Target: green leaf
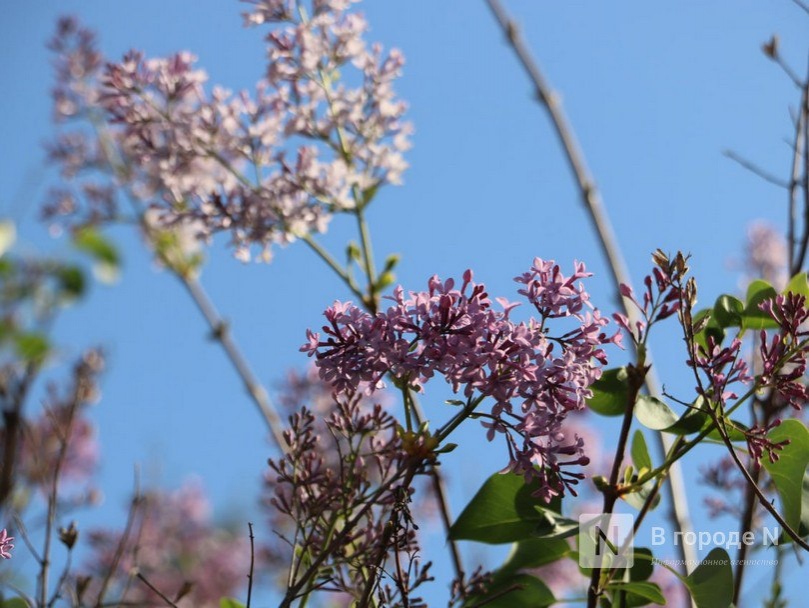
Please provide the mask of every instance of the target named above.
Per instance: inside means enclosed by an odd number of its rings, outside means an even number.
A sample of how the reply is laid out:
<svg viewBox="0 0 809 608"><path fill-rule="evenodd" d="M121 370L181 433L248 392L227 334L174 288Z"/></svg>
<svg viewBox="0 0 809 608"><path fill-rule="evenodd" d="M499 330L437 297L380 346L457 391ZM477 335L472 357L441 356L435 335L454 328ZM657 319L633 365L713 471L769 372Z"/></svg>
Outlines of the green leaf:
<svg viewBox="0 0 809 608"><path fill-rule="evenodd" d="M639 422L648 428L658 431L663 431L679 435L686 435L697 432L703 428L708 415L705 409L708 405L701 397L696 400L692 407L687 410L679 419L674 411L665 403L657 398L646 395L640 395L636 403L634 413Z"/></svg>
<svg viewBox="0 0 809 608"><path fill-rule="evenodd" d="M0 257L2 257L13 245L16 239L16 232L15 223L11 220L8 219L0 221Z"/></svg>
<svg viewBox="0 0 809 608"><path fill-rule="evenodd" d="M746 434L743 432L749 428L747 425L737 420L731 419L726 420L726 431L731 442L746 442ZM706 436L717 441L723 441L721 435L715 427ZM711 425L711 421L707 419L704 429Z"/></svg>
<svg viewBox="0 0 809 608"><path fill-rule="evenodd" d="M6 600L0 603L0 608L29 608L29 604L25 600L21 598L11 598L13 599Z"/></svg>
<svg viewBox="0 0 809 608"><path fill-rule="evenodd" d="M714 548L691 574L683 579L697 608L727 608L732 604L733 588L733 575L729 557L726 551L721 548Z"/></svg>
<svg viewBox="0 0 809 608"><path fill-rule="evenodd" d="M643 547L635 547L633 552L634 556L634 564L630 569L630 581L646 581L653 573L654 569L653 558L653 554L650 549Z"/></svg>
<svg viewBox="0 0 809 608"><path fill-rule="evenodd" d="M75 266L65 266L56 271L60 286L67 296L74 298L82 296L85 290L85 279L84 274L81 269Z"/></svg>
<svg viewBox="0 0 809 608"><path fill-rule="evenodd" d="M79 250L90 255L95 262L93 272L100 281L108 283L113 282L117 279L120 267L120 257L118 251L110 241L94 228L86 226L75 233L73 239L74 246Z"/></svg>
<svg viewBox="0 0 809 608"><path fill-rule="evenodd" d="M514 572L526 568L533 568L557 561L567 556L571 549L567 541L563 539L532 538L523 540L514 544L505 564L498 570L502 572Z"/></svg>
<svg viewBox="0 0 809 608"><path fill-rule="evenodd" d="M790 419L784 421L767 435L772 442L779 442L789 438L790 443L778 452L779 458L775 463L771 463L767 457L762 458L762 463L771 476L781 500L782 506L781 513L788 525L794 530L798 530L801 522L804 478L809 460L809 432L803 422L796 419Z"/></svg>
<svg viewBox="0 0 809 608"><path fill-rule="evenodd" d="M245 608L244 604L232 598L221 598L219 602L219 608Z"/></svg>
<svg viewBox="0 0 809 608"><path fill-rule="evenodd" d="M526 484L522 476L511 473L495 473L483 485L465 508L450 530L449 537L454 540L473 540L491 544L512 543L534 537L563 537L575 534L578 528L578 523L561 517L558 512L561 506L559 502L544 507L540 500L531 494L539 487L535 484Z"/></svg>
<svg viewBox="0 0 809 608"><path fill-rule="evenodd" d="M19 335L15 337L15 344L17 355L26 361L34 363L41 363L47 355L50 349L50 345L48 340L43 334L32 332Z"/></svg>
<svg viewBox="0 0 809 608"><path fill-rule="evenodd" d="M807 280L807 272L803 272L796 275L791 279L782 293L787 293L791 292L797 294L803 295L809 298L809 280Z"/></svg>
<svg viewBox="0 0 809 608"><path fill-rule="evenodd" d="M524 574L515 576L509 575L500 577L496 576L491 586L484 594L473 596L467 599L464 606L484 605L488 608L539 608L552 605L557 601L546 584L536 577ZM496 598L490 600L486 598Z"/></svg>
<svg viewBox="0 0 809 608"><path fill-rule="evenodd" d="M777 327L777 323L766 313L760 310L757 306L762 302L777 297L777 291L767 282L759 279L754 281L749 285L747 293L742 327L745 329L764 329Z"/></svg>
<svg viewBox="0 0 809 608"><path fill-rule="evenodd" d="M721 295L716 301L713 312L713 317L721 328L731 327L740 327L742 323L745 306L743 302L737 298L731 295Z"/></svg>
<svg viewBox="0 0 809 608"><path fill-rule="evenodd" d="M650 470L653 468L651 459L645 439L641 430L636 430L633 436L631 448L631 455L633 463L639 474L642 469Z"/></svg>
<svg viewBox="0 0 809 608"><path fill-rule="evenodd" d="M599 414L607 416L615 416L623 414L626 409L629 391L628 374L625 367L604 370L601 377L590 386L593 395L587 402L590 409Z"/></svg>
<svg viewBox="0 0 809 608"><path fill-rule="evenodd" d="M634 413L640 423L650 429L658 431L672 427L677 422L678 418L675 413L671 410L667 404L657 398L646 395L640 395L637 400L634 411Z"/></svg>
<svg viewBox="0 0 809 608"><path fill-rule="evenodd" d="M648 582L622 582L616 581L608 585L607 588L617 593L622 591L626 593L626 606L629 607L643 606L652 603L660 605L666 605L666 600L657 584Z"/></svg>
<svg viewBox="0 0 809 608"><path fill-rule="evenodd" d="M654 489L655 483L655 479L651 479L642 485L640 489L634 492L623 494L620 497L631 506L639 511L642 509L648 498ZM652 500L650 507L650 509L654 509L659 503L661 498L659 492Z"/></svg>

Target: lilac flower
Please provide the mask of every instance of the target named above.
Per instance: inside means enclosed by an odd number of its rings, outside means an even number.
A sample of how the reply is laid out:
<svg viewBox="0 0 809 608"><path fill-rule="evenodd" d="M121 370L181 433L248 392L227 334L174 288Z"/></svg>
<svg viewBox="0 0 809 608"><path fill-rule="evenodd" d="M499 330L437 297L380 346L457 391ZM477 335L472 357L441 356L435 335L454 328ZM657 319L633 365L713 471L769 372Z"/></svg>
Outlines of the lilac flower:
<svg viewBox="0 0 809 608"><path fill-rule="evenodd" d="M780 289L785 285L787 277L788 253L787 246L781 233L772 226L762 221L754 221L747 228L747 243L745 261L744 265L747 272L752 278L761 278Z"/></svg>
<svg viewBox="0 0 809 608"><path fill-rule="evenodd" d="M120 604L159 602L159 598L145 586L128 584L129 574L135 566L160 592L175 597L183 580L192 584L189 591L175 603L182 608L219 606L219 598L235 593L241 586L249 567L250 550L245 536L216 526L211 521L210 505L200 484L191 480L173 492L156 491L146 494L137 507L139 526L136 532L124 538L122 558L112 574L113 590ZM116 553L122 540L122 532L95 529L89 535L92 553L87 563L96 584L116 562ZM99 589L91 587L87 595L98 595Z"/></svg>
<svg viewBox="0 0 809 608"><path fill-rule="evenodd" d="M96 117L104 126L100 140L87 128L64 132L50 148L51 159L61 166L66 181L79 180L80 187L57 189L43 212L50 219L63 218L74 224L114 220L120 213L105 184L86 180L105 169L113 185L125 188L132 197L154 212L150 220L169 226L198 224L197 236L204 241L216 232L229 231L238 259L251 259L251 246L258 245L268 261L271 245L288 243L311 233L325 231L332 215L367 205L381 185L401 183L412 126L402 120L407 105L396 97L393 86L405 61L395 48L385 55L378 45L367 46L363 38L367 25L360 15L347 12L350 2L313 0L311 12L287 2L251 2L252 10L244 16L246 25L277 24L267 33L267 71L252 93L234 93L215 87L206 91L207 76L191 53L180 52L166 58L148 58L132 50L121 61L104 64L95 48L93 35L68 19L61 22L51 47L57 54L56 113L62 119Z"/></svg>
<svg viewBox="0 0 809 608"><path fill-rule="evenodd" d="M761 303L759 308L771 316L779 325L779 330L770 338L763 329L760 333L759 355L761 359L762 371L760 378L763 385L772 387L777 394L796 409L800 409L809 397L803 378L806 372L809 330L807 326L809 315L805 296L790 292Z"/></svg>
<svg viewBox="0 0 809 608"><path fill-rule="evenodd" d="M749 374L747 363L740 356L742 342L736 337L729 346L724 348L717 344L713 336L708 336L706 346L698 345L696 355L686 363L690 366L700 370L707 376L709 384L707 388L699 386L695 389L704 396L724 401L737 398L737 394L730 390L726 388L735 383L749 384L752 378Z"/></svg>
<svg viewBox="0 0 809 608"><path fill-rule="evenodd" d="M14 542L14 537L9 537L7 531L4 527L0 532L0 556L4 559L12 559L11 551L14 547L13 540Z"/></svg>
<svg viewBox="0 0 809 608"><path fill-rule="evenodd" d="M776 419L764 426L757 425L749 429L744 432L750 456L752 461L756 467L760 466L760 462L763 455L766 454L770 463L775 463L779 458L778 452L791 442L790 438L779 442L770 441L766 436L771 430L781 424L781 419Z"/></svg>
<svg viewBox="0 0 809 608"><path fill-rule="evenodd" d="M600 376L606 357L600 346L618 341L618 334L609 338L603 330L608 321L595 310L589 311L589 295L575 279L588 277L583 264L577 264L573 276L565 277L556 264L537 258L530 271L514 279L523 286L520 291L534 306L540 318L516 324L509 317L514 305L499 299L503 311L494 310L484 285L473 283L471 270L466 272L459 290L452 279L443 282L436 276L430 278L426 292L411 292L407 298L400 286L390 298L394 305L373 316L350 303L337 302L325 312L324 339L316 332L307 332L308 342L300 349L315 357L322 378L332 384L336 393L364 390L370 393L384 386L384 376L418 390L437 373L470 402L488 396L494 401L490 414L480 414L490 440L497 434L504 434L510 454L510 469L532 479L539 479L546 499L574 485L582 475L563 471L562 467L587 464L582 440L564 429L563 422L568 412L582 409L590 394L589 385ZM554 320L567 317L574 321L573 328L557 336L550 333Z"/></svg>

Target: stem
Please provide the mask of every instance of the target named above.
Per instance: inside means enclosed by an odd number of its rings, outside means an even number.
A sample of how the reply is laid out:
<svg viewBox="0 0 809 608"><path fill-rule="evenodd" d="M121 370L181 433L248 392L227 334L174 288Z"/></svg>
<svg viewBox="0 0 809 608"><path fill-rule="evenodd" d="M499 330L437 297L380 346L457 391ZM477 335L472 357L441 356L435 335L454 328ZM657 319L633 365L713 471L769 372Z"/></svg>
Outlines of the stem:
<svg viewBox="0 0 809 608"><path fill-rule="evenodd" d="M618 489L618 482L623 461L627 442L633 418L634 405L641 387L644 385L645 369L629 366L629 388L626 406L609 480L608 486L602 490L604 495L602 513L608 515L612 513L616 502L619 496ZM596 608L599 598L603 592L600 582L602 568L596 567L592 570L588 594L588 608Z"/></svg>
<svg viewBox="0 0 809 608"><path fill-rule="evenodd" d="M621 284L631 285L625 263L595 183L590 174L572 129L563 111L559 97L550 87L540 69L520 35L516 24L508 15L498 0L487 0L488 5L507 37L509 43L536 90L538 100L548 112L578 186L581 198L597 233L600 245L610 268L617 295L617 300L622 303L631 327L638 320L636 311L625 303L618 290ZM668 499L672 507L672 521L678 531L689 532L691 528L685 484L679 465L669 471ZM696 563L696 555L693 546L682 543L678 546L684 563ZM655 433L658 452L664 456L671 448L671 440L662 433ZM654 373L650 371L645 379L650 395L659 396L660 392Z"/></svg>
<svg viewBox="0 0 809 608"><path fill-rule="evenodd" d="M748 544L743 542L739 549L737 557L737 567L734 576L734 583L733 604L739 605L744 569L744 565L748 549ZM740 525L740 535L742 535L751 527L756 508L755 494L751 486L747 486L745 494L745 506ZM760 468L754 467L751 476L756 485L758 483L760 475Z"/></svg>
<svg viewBox="0 0 809 608"><path fill-rule="evenodd" d="M178 608L176 604L172 601L153 585L144 577L142 573L137 572L136 576L142 582L151 590L156 594L163 600L165 601L167 605L176 608Z"/></svg>
<svg viewBox="0 0 809 608"><path fill-rule="evenodd" d="M326 250L308 234L301 238L315 253L319 257L341 278L350 290L363 304L367 304L365 301L365 296L359 289L347 271L340 266L340 265L327 250Z"/></svg>
<svg viewBox="0 0 809 608"><path fill-rule="evenodd" d="M254 573L254 567L255 555L254 542L253 523L248 522L250 545L250 565L248 577L248 586L246 608L251 608L251 603L252 592Z"/></svg>
<svg viewBox="0 0 809 608"><path fill-rule="evenodd" d="M356 213L358 228L360 235L363 260L368 281L367 306L371 314L376 314L378 306L378 295L376 291L375 277L376 275L371 245L369 229L364 217L364 210L358 206Z"/></svg>
<svg viewBox="0 0 809 608"><path fill-rule="evenodd" d="M281 420L270 399L266 390L256 378L245 358L232 336L228 324L219 314L202 286L196 278L178 273L176 275L188 292L207 322L211 329L211 336L221 345L244 384L246 390L254 402L267 424L275 444L281 452L287 452L286 443L283 437Z"/></svg>
<svg viewBox="0 0 809 608"><path fill-rule="evenodd" d="M809 544L801 538L799 534L786 522L778 511L763 493L747 469L740 460L735 450L724 426L718 419L716 423L720 434L732 458L752 489L759 501L774 518L795 543L805 550L809 551Z"/></svg>

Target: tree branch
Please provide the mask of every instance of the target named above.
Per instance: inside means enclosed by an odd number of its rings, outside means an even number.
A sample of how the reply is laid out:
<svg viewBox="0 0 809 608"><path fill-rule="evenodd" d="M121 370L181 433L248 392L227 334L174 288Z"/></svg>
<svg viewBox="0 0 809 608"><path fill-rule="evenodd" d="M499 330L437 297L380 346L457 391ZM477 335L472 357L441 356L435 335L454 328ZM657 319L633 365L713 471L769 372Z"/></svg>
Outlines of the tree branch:
<svg viewBox="0 0 809 608"><path fill-rule="evenodd" d="M560 100L547 82L528 48L520 36L516 23L508 16L499 0L486 0L497 21L505 33L509 43L535 88L538 100L547 110L572 172L577 183L582 201L597 233L600 245L609 265L616 291L617 300L622 303L631 326L639 319L634 308L626 305L618 290L620 284L631 285L626 266L599 193L571 127L563 111ZM678 531L688 533L691 529L684 479L679 465L673 465L669 472L668 498L672 508L672 520ZM680 543L681 558L686 563L697 563L697 557L692 546ZM651 395L660 395L659 385L652 368L646 378L646 385ZM661 433L656 433L658 451L665 456L671 445L672 440Z"/></svg>

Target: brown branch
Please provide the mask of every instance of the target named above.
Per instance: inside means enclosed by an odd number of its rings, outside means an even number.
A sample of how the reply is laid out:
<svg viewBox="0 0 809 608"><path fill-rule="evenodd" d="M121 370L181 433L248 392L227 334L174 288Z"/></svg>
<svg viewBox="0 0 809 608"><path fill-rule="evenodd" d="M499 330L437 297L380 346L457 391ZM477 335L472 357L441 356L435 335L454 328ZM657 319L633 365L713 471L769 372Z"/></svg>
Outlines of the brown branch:
<svg viewBox="0 0 809 608"><path fill-rule="evenodd" d="M806 84L803 88L797 118L795 122L795 133L792 145L793 150L791 172L788 188L788 231L790 274L794 275L800 272L804 262L809 241L809 194L806 182L808 171L806 153L807 136L806 132L809 113L809 77ZM803 157L804 219L800 244L796 252L797 239L795 227L797 223L798 189L801 184L801 161Z"/></svg>
<svg viewBox="0 0 809 608"><path fill-rule="evenodd" d="M250 544L250 565L248 577L248 590L247 595L246 608L250 608L251 605L252 589L254 577L254 566L255 556L254 541L253 524L249 522L248 524Z"/></svg>
<svg viewBox="0 0 809 608"><path fill-rule="evenodd" d="M167 605L174 608L178 608L176 603L171 600L144 577L142 573L137 572L136 577L142 582L151 590L158 595L161 599L165 601Z"/></svg>
<svg viewBox="0 0 809 608"><path fill-rule="evenodd" d="M270 430L273 441L282 453L287 451L286 443L283 436L281 419L273 405L266 390L254 375L247 361L232 336L228 323L221 317L208 296L196 278L177 273L177 277L185 287L210 327L212 337L221 345L244 384L246 390L256 405Z"/></svg>
<svg viewBox="0 0 809 608"><path fill-rule="evenodd" d="M616 290L616 298L623 306L631 326L638 320L637 311L625 302L618 291L621 284L631 285L628 272L598 190L587 166L571 127L563 111L560 100L545 79L537 63L519 34L517 25L508 15L498 0L487 0L488 5L506 35L507 39L536 90L537 98L550 115L551 121L578 186L581 198L596 231L602 251L607 260ZM691 528L684 480L679 465L675 465L669 470L668 499L672 507L671 513L674 524L680 532L688 532ZM692 546L681 542L679 549L684 563L696 563L697 557ZM660 433L655 433L658 452L665 456L671 445L671 439ZM660 395L659 385L652 370L647 374L646 385L651 395Z"/></svg>

